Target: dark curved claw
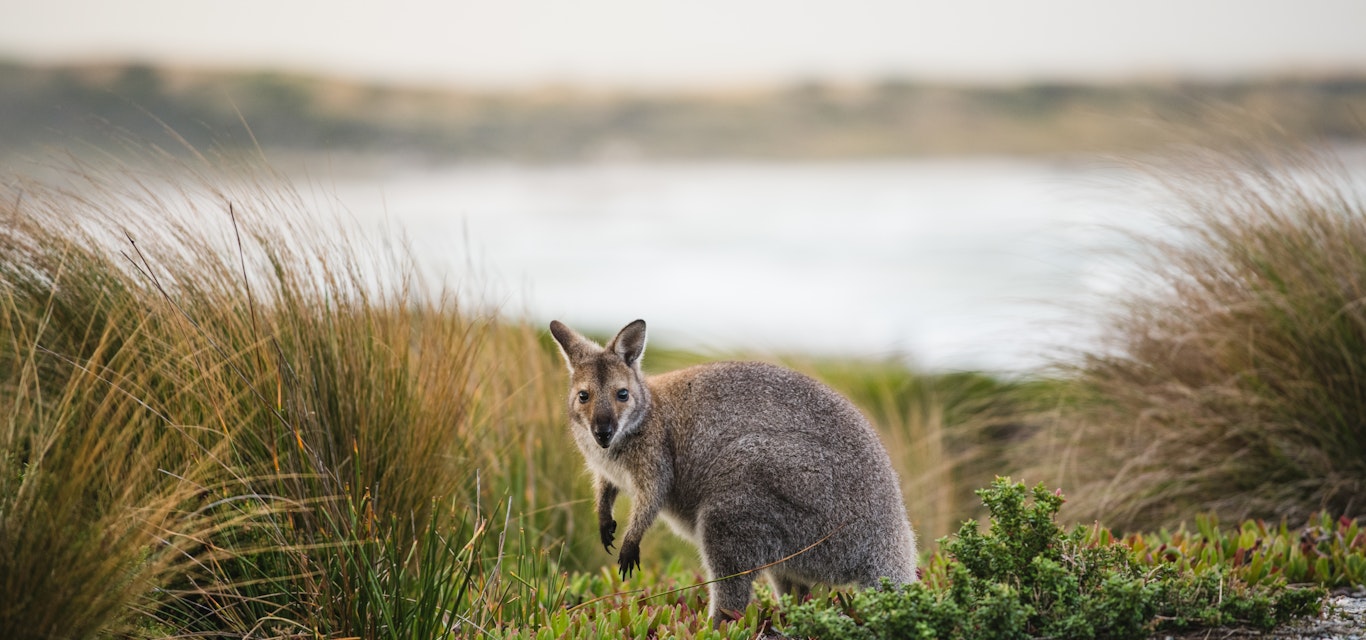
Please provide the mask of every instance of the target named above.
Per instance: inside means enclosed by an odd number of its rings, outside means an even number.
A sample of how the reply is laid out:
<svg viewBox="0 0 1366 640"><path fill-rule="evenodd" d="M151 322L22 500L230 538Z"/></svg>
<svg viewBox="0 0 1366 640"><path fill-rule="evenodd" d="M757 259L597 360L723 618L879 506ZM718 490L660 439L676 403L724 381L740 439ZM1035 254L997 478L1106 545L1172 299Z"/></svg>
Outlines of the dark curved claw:
<svg viewBox="0 0 1366 640"><path fill-rule="evenodd" d="M610 554L612 551L614 536L617 529L617 524L615 520L609 520L600 522L600 538L605 550Z"/></svg>
<svg viewBox="0 0 1366 640"><path fill-rule="evenodd" d="M628 542L623 544L619 554L619 562L622 578L627 580L634 569L639 569L640 565L640 550L638 544L633 544Z"/></svg>

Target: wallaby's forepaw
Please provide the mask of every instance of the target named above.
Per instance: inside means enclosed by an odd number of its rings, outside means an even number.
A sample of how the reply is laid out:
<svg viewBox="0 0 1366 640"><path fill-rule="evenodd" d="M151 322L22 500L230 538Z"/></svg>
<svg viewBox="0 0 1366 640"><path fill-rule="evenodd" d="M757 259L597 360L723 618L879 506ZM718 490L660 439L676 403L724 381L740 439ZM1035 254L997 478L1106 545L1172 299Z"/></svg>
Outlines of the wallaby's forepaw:
<svg viewBox="0 0 1366 640"><path fill-rule="evenodd" d="M605 550L610 554L612 551L614 536L617 529L617 524L615 520L600 521L600 538Z"/></svg>
<svg viewBox="0 0 1366 640"><path fill-rule="evenodd" d="M628 541L623 543L619 555L619 562L622 578L625 579L629 577L633 570L640 568L640 551L638 543L632 543Z"/></svg>

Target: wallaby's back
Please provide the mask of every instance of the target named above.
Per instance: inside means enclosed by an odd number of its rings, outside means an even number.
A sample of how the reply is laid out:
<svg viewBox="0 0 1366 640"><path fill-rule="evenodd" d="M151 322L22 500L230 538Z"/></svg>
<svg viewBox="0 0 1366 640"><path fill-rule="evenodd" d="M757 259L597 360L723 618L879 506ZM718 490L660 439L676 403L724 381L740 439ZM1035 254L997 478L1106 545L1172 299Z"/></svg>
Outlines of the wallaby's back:
<svg viewBox="0 0 1366 640"><path fill-rule="evenodd" d="M748 558L747 568L762 566L815 544L813 548L773 570L801 583L872 584L885 575L900 583L914 581L915 545L891 462L870 425L852 403L819 382L789 369L756 362L729 362L698 366L647 379L656 405L651 418L672 435L676 483L664 510L696 537L699 524L738 529L752 528L772 541L756 550L728 542L725 536L710 541L703 553Z"/></svg>

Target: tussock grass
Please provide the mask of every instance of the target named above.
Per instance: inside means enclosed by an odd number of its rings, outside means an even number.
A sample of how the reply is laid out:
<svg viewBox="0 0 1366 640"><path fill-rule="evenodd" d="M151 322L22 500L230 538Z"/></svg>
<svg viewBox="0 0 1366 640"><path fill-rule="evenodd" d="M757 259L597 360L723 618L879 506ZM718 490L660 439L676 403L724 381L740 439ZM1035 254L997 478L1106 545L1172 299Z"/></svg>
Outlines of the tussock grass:
<svg viewBox="0 0 1366 640"><path fill-rule="evenodd" d="M1128 530L1172 524L1205 511L1232 522L1251 516L1302 521L1318 510L1360 516L1366 508L1366 346L1366 208L1344 171L1325 155L1261 148L1230 151L1192 151L1154 174L1179 205L1168 218L1176 231L1139 239L1145 250L1143 276L1122 294L1108 324L1108 343L1067 372L1077 383L1077 396L1065 402L1048 429L1027 452L1033 474L1071 488L1073 515Z"/></svg>
<svg viewBox="0 0 1366 640"><path fill-rule="evenodd" d="M160 398L169 385L198 375L181 367L156 341L157 323L137 309L137 294L104 268L108 259L70 239L68 225L55 230L20 193L10 191L0 209L0 357L0 469L0 592L0 636L15 638L83 637L128 626L130 607L152 607L155 589L208 555L194 540L212 532L215 524L191 507L211 471L190 453L196 437L170 418ZM127 348L128 343L145 340L156 347L143 351ZM204 458L222 454L222 449L210 444L203 449Z"/></svg>
<svg viewBox="0 0 1366 640"><path fill-rule="evenodd" d="M0 196L0 400L7 418L0 436L0 634L6 637L93 637L114 632L431 637L495 627L556 575L546 552L574 519L568 465L544 440L560 423L546 386L560 368L532 330L500 323L491 309L463 304L470 297L427 283L395 237L316 216L318 207L274 176L231 160L204 158L174 165L170 179L157 162L109 171L77 165L55 182L11 184ZM516 583L508 580L503 562L537 562L547 569Z"/></svg>
<svg viewBox="0 0 1366 640"><path fill-rule="evenodd" d="M204 468L181 455L181 434L167 428L155 409L130 400L123 390L113 388L100 377L116 375L125 389L146 386L152 381L134 371L116 371L118 356L108 335L94 334L90 354L54 366L41 341L56 330L27 335L9 331L22 313L11 296L4 300L5 332L8 343L0 370L0 415L6 416L0 431L0 603L0 635L9 638L87 637L97 631L122 628L130 606L145 606L155 587L183 571L193 562L193 538L211 531L212 523L182 507L199 492L190 479L204 476Z"/></svg>

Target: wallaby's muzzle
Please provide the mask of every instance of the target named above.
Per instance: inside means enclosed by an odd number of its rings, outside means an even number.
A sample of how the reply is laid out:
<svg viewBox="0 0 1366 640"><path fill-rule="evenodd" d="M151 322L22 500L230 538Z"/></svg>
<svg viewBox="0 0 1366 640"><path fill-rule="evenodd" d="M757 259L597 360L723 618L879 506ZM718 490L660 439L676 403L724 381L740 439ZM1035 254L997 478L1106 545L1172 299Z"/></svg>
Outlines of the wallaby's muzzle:
<svg viewBox="0 0 1366 640"><path fill-rule="evenodd" d="M616 429L615 421L615 417L610 405L598 404L594 408L592 423L593 427L592 432L595 439L601 447L607 448Z"/></svg>
<svg viewBox="0 0 1366 640"><path fill-rule="evenodd" d="M614 426L610 423L606 424L595 424L593 431L593 435L598 444L603 448L607 448L615 431Z"/></svg>

